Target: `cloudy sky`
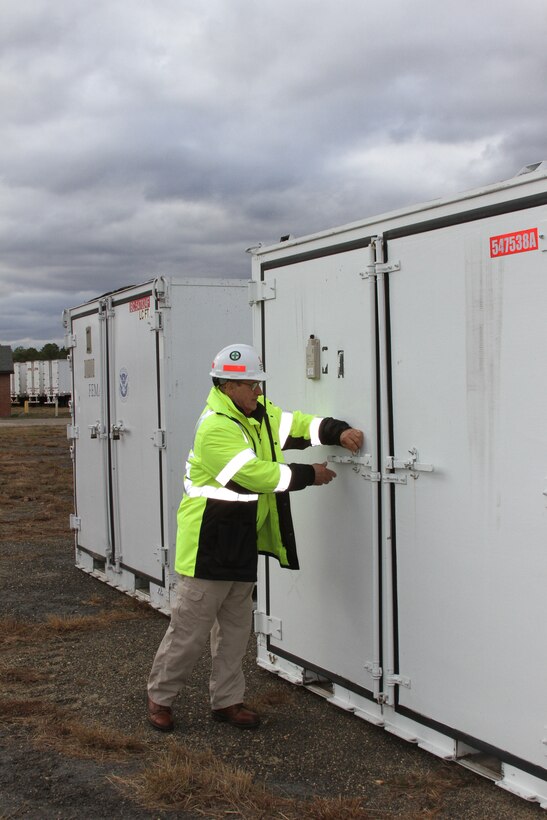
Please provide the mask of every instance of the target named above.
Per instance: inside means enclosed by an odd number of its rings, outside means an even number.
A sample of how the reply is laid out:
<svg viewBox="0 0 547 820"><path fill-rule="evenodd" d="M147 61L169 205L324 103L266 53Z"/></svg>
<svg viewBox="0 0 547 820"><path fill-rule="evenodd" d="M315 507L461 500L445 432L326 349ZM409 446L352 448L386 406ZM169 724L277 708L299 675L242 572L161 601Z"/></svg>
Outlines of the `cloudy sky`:
<svg viewBox="0 0 547 820"><path fill-rule="evenodd" d="M544 0L383 0L379 3L353 0L0 0L0 343L25 346L64 341L60 312L105 292L161 275L250 277L249 245L274 241L289 232L297 236L511 177L524 165L547 158L547 5Z"/></svg>

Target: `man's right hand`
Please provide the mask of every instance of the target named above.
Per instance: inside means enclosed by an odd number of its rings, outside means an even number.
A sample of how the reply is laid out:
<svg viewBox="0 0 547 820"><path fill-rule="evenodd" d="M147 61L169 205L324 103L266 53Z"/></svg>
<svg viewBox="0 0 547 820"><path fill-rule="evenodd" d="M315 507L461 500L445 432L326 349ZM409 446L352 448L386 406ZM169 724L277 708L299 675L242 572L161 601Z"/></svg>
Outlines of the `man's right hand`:
<svg viewBox="0 0 547 820"><path fill-rule="evenodd" d="M336 473L327 467L327 462L321 464L313 464L315 475L314 485L318 486L321 485L330 483L336 476Z"/></svg>

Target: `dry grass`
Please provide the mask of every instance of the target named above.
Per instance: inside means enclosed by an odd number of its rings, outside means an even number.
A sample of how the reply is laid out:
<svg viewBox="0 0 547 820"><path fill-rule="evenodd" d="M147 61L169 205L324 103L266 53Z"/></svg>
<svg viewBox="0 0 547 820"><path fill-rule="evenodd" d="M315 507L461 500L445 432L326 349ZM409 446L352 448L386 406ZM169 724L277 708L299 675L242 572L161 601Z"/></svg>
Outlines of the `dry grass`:
<svg viewBox="0 0 547 820"><path fill-rule="evenodd" d="M68 711L49 701L38 699L24 699L0 698L0 717L5 724L23 722L31 729L35 745L52 749L66 756L92 759L102 762L106 760L125 760L132 756L144 754L148 747L146 743L136 736L123 733L107 727L84 724Z"/></svg>
<svg viewBox="0 0 547 820"><path fill-rule="evenodd" d="M262 784L255 783L251 773L226 764L210 751L196 751L179 745L171 738L162 752L147 761L147 765L137 774L126 778L114 777L110 780L127 795L146 808L202 814L208 818L222 818L231 817L249 820L294 820L298 818L310 820L357 820L361 818L382 817L377 813L371 814L357 798L316 798L310 802L281 797L272 793Z"/></svg>
<svg viewBox="0 0 547 820"><path fill-rule="evenodd" d="M435 817L443 810L445 797L450 791L467 787L469 783L463 771L446 762L440 771L427 773L411 772L404 776L384 784L389 790L408 801L415 801L420 804L420 817L429 818Z"/></svg>
<svg viewBox="0 0 547 820"><path fill-rule="evenodd" d="M73 511L72 465L65 427L30 427L0 427L0 472L2 479L0 486L0 528L4 541L38 543L44 544L69 534L69 516Z"/></svg>
<svg viewBox="0 0 547 820"><path fill-rule="evenodd" d="M12 667L0 668L0 683L33 684L49 680L50 674L30 667L22 666Z"/></svg>
<svg viewBox="0 0 547 820"><path fill-rule="evenodd" d="M42 622L22 621L9 616L0 619L0 646L8 646L39 643L49 639L61 637L76 633L83 633L108 628L118 622L133 620L139 620L147 616L152 617L152 612L128 606L100 612L93 615L73 616L67 617L54 615L50 615Z"/></svg>
<svg viewBox="0 0 547 820"><path fill-rule="evenodd" d="M43 405L29 404L28 409L28 413L24 413L24 404L20 405L13 405L11 409L11 418L15 419L19 418L24 419L46 419L55 417L55 409L54 405ZM68 405L58 407L57 416L60 418L70 418L70 410Z"/></svg>
<svg viewBox="0 0 547 820"><path fill-rule="evenodd" d="M288 799L272 793L262 784L256 782L252 772L227 765L209 751L193 751L177 745L172 738L159 754L138 737L100 726L83 724L74 713L38 696L44 682L51 679L49 673L18 664L20 659L4 660L0 673L0 723L27 726L34 745L51 748L64 756L97 760L127 760L141 755L143 768L132 777L111 779L129 798L152 810L190 811L211 819L232 817L244 820L336 820L382 819L393 815L366 807L357 797L314 798L310 800ZM0 529L4 542L34 544L37 552L53 541L70 537L67 520L73 509L72 486L72 464L64 427L0 427ZM42 644L46 652L50 639L61 639L95 630L112 628L118 622L154 616L153 610L123 595L112 609L75 617L52 616L41 622L24 621L13 617L0 618L0 645L5 650ZM378 782L379 790L375 804L393 804L393 798L416 807L415 811L404 814L405 820L434 817L442 812L443 800L450 791L467 785L460 770L448 766L426 776L414 772L399 780ZM256 694L252 705L260 710L292 703L297 695L285 688L274 686ZM35 689L36 696L19 699L11 697L17 684L26 695ZM99 607L104 603L100 595L81 602L87 606ZM9 562L12 558L7 552L0 557ZM0 568L0 576L9 577L9 573ZM24 554L31 560L32 548ZM382 801L383 789L390 794Z"/></svg>
<svg viewBox="0 0 547 820"><path fill-rule="evenodd" d="M295 702L295 695L293 691L283 688L273 686L257 692L255 696L247 701L250 708L256 711L267 711L269 707L276 707L290 705Z"/></svg>

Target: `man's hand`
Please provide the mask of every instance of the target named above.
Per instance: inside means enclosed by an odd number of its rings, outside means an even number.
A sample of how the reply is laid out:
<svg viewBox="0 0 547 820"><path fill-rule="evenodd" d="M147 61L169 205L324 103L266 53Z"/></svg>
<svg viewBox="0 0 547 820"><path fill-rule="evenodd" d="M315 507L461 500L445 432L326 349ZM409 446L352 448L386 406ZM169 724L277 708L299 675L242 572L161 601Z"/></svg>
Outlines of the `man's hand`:
<svg viewBox="0 0 547 820"><path fill-rule="evenodd" d="M340 445L351 451L354 455L363 446L364 436L362 431L354 428L349 428L342 432L340 436Z"/></svg>
<svg viewBox="0 0 547 820"><path fill-rule="evenodd" d="M327 462L321 464L313 464L315 475L314 485L318 486L321 485L330 483L336 476L336 473L327 467Z"/></svg>

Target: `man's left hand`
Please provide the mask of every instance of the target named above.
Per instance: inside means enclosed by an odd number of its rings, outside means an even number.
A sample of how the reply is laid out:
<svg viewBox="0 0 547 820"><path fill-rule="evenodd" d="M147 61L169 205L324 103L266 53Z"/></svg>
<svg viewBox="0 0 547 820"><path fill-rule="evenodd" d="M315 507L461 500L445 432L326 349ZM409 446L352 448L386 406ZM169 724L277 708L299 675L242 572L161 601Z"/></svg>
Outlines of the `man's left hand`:
<svg viewBox="0 0 547 820"><path fill-rule="evenodd" d="M362 431L354 428L349 428L342 432L340 436L340 445L351 451L354 455L363 446L364 436Z"/></svg>

